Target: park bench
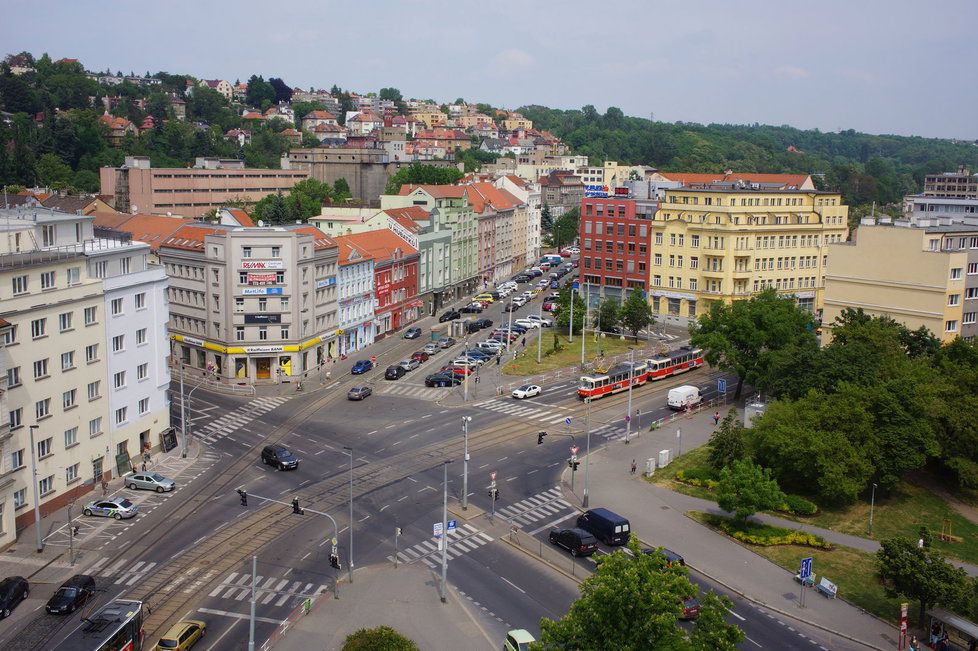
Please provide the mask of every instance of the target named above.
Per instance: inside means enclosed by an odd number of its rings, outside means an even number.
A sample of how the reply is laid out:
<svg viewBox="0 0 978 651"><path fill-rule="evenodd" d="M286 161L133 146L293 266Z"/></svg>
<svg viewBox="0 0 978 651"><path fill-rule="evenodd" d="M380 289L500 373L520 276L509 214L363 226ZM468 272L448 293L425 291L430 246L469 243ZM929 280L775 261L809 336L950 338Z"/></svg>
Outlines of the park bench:
<svg viewBox="0 0 978 651"><path fill-rule="evenodd" d="M836 598L838 589L836 585L828 579L823 577L816 587L817 590L828 598Z"/></svg>

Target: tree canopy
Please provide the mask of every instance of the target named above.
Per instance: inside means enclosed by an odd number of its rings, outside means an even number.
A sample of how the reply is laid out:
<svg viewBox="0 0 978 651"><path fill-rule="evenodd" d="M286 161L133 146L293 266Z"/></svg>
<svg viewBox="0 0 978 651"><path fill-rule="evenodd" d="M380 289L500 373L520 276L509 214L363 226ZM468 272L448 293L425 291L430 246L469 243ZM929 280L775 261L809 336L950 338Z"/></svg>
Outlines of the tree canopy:
<svg viewBox="0 0 978 651"><path fill-rule="evenodd" d="M621 321L629 331L631 331L636 342L638 339L638 332L647 328L655 322L654 315L648 302L644 296L642 291L634 288L628 295L621 307L620 314Z"/></svg>
<svg viewBox="0 0 978 651"><path fill-rule="evenodd" d="M776 481L771 475L770 470L759 466L749 459L743 458L722 469L717 487L717 498L718 506L725 511L732 512L737 520L743 521L758 511L772 510L784 503L785 497Z"/></svg>
<svg viewBox="0 0 978 651"><path fill-rule="evenodd" d="M415 163L407 167L403 167L390 177L386 186L385 194L398 194L402 185L411 184L449 185L457 183L463 177L463 173L453 167L438 167L419 163Z"/></svg>
<svg viewBox="0 0 978 651"><path fill-rule="evenodd" d="M572 332L577 333L581 332L583 326L586 309L585 303L581 293L565 287L559 290L559 295L557 301L557 310L555 324L555 329L559 332L566 333L571 326L571 297L573 294L573 327Z"/></svg>
<svg viewBox="0 0 978 651"><path fill-rule="evenodd" d="M394 629L388 626L380 626L368 629L360 629L347 636L341 651L418 651L418 646L411 640Z"/></svg>

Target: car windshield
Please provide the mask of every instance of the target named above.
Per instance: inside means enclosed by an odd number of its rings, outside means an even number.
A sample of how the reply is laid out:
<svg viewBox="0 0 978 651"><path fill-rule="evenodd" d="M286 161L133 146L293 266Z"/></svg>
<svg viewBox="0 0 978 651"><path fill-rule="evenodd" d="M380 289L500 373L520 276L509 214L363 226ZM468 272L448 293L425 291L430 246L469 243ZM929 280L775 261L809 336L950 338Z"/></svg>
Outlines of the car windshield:
<svg viewBox="0 0 978 651"><path fill-rule="evenodd" d="M154 481L159 482L164 482L165 478L161 475L158 473L154 473L151 477Z"/></svg>
<svg viewBox="0 0 978 651"><path fill-rule="evenodd" d="M73 587L63 587L58 590L58 595L69 598L74 598L78 592L77 588Z"/></svg>
<svg viewBox="0 0 978 651"><path fill-rule="evenodd" d="M133 503L127 499L124 499L119 502L119 506L120 506L127 509L132 507Z"/></svg>
<svg viewBox="0 0 978 651"><path fill-rule="evenodd" d="M177 648L179 642L175 639L160 639L157 645L161 648Z"/></svg>
<svg viewBox="0 0 978 651"><path fill-rule="evenodd" d="M531 388L530 385L523 385L519 387L520 392L521 391L526 391L530 389Z"/></svg>

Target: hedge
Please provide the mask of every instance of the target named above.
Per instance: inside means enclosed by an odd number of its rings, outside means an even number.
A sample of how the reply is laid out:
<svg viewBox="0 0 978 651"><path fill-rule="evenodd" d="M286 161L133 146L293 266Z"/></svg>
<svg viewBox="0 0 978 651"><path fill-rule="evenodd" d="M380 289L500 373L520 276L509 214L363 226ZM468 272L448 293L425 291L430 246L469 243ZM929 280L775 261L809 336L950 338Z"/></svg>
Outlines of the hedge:
<svg viewBox="0 0 978 651"><path fill-rule="evenodd" d="M814 503L802 497L795 495L785 494L785 504L778 509L780 511L797 515L814 515L818 513L818 506Z"/></svg>
<svg viewBox="0 0 978 651"><path fill-rule="evenodd" d="M705 478L700 478L701 472L694 472L698 469L690 469L690 471L679 470L676 474L675 479L680 482L690 485L705 488L709 490L714 490L718 484L716 480Z"/></svg>
<svg viewBox="0 0 978 651"><path fill-rule="evenodd" d="M815 548L831 550L833 546L820 537L815 535L796 531L791 531L783 535L759 535L747 534L740 531L733 531L730 535L737 540L749 544L761 546L766 546L787 545L791 544L807 546Z"/></svg>

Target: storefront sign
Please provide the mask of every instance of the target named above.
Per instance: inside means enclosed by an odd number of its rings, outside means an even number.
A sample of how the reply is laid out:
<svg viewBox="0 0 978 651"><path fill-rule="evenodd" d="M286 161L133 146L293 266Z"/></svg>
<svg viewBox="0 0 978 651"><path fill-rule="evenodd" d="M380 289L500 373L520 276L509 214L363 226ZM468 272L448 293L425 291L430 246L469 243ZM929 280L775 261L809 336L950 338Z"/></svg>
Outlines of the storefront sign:
<svg viewBox="0 0 978 651"><path fill-rule="evenodd" d="M244 347L244 352L249 354L266 353L276 353L283 352L284 347L280 345L278 346L248 346Z"/></svg>
<svg viewBox="0 0 978 651"><path fill-rule="evenodd" d="M336 284L336 276L331 276L326 278L322 279L316 281L316 289L332 286Z"/></svg>
<svg viewBox="0 0 978 651"><path fill-rule="evenodd" d="M260 325L273 324L277 324L281 323L281 314L244 314L244 320L245 324L256 324Z"/></svg>
<svg viewBox="0 0 978 651"><path fill-rule="evenodd" d="M246 269L267 270L265 269L276 270L280 270L284 269L284 262L281 260L255 260L247 259L241 261L241 268Z"/></svg>
<svg viewBox="0 0 978 651"><path fill-rule="evenodd" d="M250 285L265 285L276 284L277 276L275 273L247 273L247 283Z"/></svg>
<svg viewBox="0 0 978 651"><path fill-rule="evenodd" d="M255 288L244 288L242 291L242 295L246 296L267 295L283 295L283 288L279 287L257 287ZM256 274L248 274L250 276Z"/></svg>

